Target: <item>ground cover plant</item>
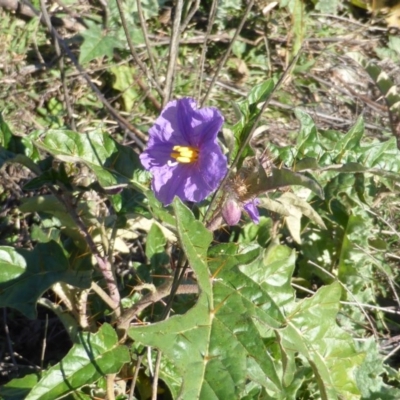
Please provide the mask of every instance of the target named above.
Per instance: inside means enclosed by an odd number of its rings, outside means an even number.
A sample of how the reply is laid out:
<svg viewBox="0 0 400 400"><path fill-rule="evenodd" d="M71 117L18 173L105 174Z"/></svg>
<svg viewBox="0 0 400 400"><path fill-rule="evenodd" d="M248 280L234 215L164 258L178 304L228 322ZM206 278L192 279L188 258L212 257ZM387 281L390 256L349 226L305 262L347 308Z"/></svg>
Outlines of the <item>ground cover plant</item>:
<svg viewBox="0 0 400 400"><path fill-rule="evenodd" d="M0 111L0 301L1 313L0 396L5 399L366 399L400 399L399 351L399 185L400 179L399 8L396 2L340 2L287 0L282 2L116 1L94 3L81 1L17 3L0 0Z"/></svg>

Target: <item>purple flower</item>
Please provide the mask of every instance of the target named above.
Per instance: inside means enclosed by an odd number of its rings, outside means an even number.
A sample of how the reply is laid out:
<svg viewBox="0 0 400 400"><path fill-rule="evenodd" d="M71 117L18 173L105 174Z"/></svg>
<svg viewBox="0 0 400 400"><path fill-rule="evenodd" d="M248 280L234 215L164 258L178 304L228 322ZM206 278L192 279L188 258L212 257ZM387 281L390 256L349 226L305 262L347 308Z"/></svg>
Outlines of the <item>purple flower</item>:
<svg viewBox="0 0 400 400"><path fill-rule="evenodd" d="M253 221L254 223L258 224L260 219L259 212L257 208L257 206L260 202L261 201L257 198L254 198L254 199L248 202L243 205L244 209Z"/></svg>
<svg viewBox="0 0 400 400"><path fill-rule="evenodd" d="M149 132L148 148L140 155L142 165L153 174L152 187L158 200L167 205L173 201L175 195L184 201L200 202L215 190L227 171L227 160L217 142L217 135L223 124L224 120L218 109L211 107L198 109L194 100L189 97L169 102L164 109Z"/></svg>

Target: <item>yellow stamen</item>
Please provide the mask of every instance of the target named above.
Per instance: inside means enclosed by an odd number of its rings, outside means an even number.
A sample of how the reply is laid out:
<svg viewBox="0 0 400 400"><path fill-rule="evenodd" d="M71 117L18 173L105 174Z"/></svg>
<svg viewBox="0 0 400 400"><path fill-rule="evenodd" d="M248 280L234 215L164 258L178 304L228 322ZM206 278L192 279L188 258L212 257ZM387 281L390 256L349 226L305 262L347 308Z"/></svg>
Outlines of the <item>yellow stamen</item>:
<svg viewBox="0 0 400 400"><path fill-rule="evenodd" d="M196 148L188 146L174 146L173 149L174 150L171 154L171 157L181 163L191 163L197 161L199 152Z"/></svg>

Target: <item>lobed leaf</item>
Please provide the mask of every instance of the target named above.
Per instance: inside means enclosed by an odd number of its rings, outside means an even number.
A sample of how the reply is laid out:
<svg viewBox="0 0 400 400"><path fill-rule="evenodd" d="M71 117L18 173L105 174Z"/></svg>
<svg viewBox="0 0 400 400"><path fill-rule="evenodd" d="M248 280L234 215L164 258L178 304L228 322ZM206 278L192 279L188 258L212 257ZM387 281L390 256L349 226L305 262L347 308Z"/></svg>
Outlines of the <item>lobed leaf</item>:
<svg viewBox="0 0 400 400"><path fill-rule="evenodd" d="M27 400L53 400L61 398L70 393L74 393L77 389L95 382L100 378L108 374L118 373L124 364L130 361L128 347L118 344L118 339L115 331L109 324L103 324L97 333L81 333L81 344L76 344L63 359L62 361L47 370L25 398Z"/></svg>
<svg viewBox="0 0 400 400"><path fill-rule="evenodd" d="M38 243L32 251L4 246L0 247L0 306L15 308L28 317L32 319L36 317L36 304L41 295L54 284L58 282L64 282L76 287L85 288L90 288L91 282L92 270L76 270L71 268L69 262L60 246L54 240L47 243Z"/></svg>

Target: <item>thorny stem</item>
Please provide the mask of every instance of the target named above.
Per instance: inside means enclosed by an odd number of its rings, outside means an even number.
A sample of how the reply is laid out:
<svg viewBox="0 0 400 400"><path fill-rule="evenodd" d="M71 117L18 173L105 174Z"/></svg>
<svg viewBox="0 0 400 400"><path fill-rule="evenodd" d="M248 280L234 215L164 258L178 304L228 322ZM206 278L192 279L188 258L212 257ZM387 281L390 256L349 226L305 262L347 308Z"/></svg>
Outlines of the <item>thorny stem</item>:
<svg viewBox="0 0 400 400"><path fill-rule="evenodd" d="M298 52L293 59L286 70L283 73L275 86L259 111L257 116L249 133L244 141L241 146L236 156L227 173L221 182L217 190L214 194L209 206L205 214L203 221L206 226L212 215L212 210L215 209L215 203L219 198L221 194L222 188L224 188L232 173L241 158L243 152L251 140L253 135L256 130L261 119L263 114L267 108L271 101L273 96L283 83L288 75L291 71L296 63L301 53L302 49L301 47Z"/></svg>
<svg viewBox="0 0 400 400"><path fill-rule="evenodd" d="M107 257L103 258L100 254L86 226L72 204L71 199L61 195L54 187L50 187L50 189L57 199L64 205L76 224L80 232L84 238L92 254L97 261L98 267L104 278L106 283L110 298L113 304L113 309L116 319L121 315L120 300L120 294L117 286L116 281L111 265L107 260Z"/></svg>
<svg viewBox="0 0 400 400"><path fill-rule="evenodd" d="M156 288L156 290L149 293L144 296L136 303L130 308L124 311L120 317L117 322L117 330L119 333L121 338L124 338L130 323L139 313L152 304L155 303L168 296L172 294L173 281L173 277L168 277L165 282ZM174 294L195 294L199 292L199 287L195 284L189 284L185 285L179 285L176 290Z"/></svg>

